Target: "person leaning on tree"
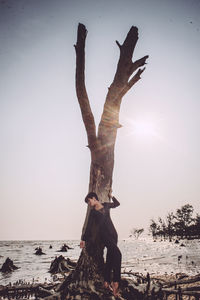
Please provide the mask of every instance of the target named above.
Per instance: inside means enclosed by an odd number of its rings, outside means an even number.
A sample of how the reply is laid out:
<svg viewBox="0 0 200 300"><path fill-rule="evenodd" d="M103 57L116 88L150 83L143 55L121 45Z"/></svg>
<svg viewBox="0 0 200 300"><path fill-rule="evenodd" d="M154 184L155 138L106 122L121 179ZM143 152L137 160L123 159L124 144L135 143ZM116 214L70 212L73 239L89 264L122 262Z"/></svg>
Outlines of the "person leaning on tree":
<svg viewBox="0 0 200 300"><path fill-rule="evenodd" d="M85 247L85 243L90 239L91 233L91 227L92 221L99 225L99 230L100 238L103 243L107 249L106 261L105 265L104 274L104 284L105 288L109 288L113 290L114 297L118 295L119 284L121 277L121 253L117 245L118 237L116 230L114 226L110 217L110 208L114 208L119 206L120 204L117 199L109 194L109 198L112 198L112 202L106 203L100 203L97 194L93 192L91 192L86 196L85 201L91 208L91 210L85 230L81 238L80 247L83 248ZM111 273L113 270L113 277L111 283Z"/></svg>

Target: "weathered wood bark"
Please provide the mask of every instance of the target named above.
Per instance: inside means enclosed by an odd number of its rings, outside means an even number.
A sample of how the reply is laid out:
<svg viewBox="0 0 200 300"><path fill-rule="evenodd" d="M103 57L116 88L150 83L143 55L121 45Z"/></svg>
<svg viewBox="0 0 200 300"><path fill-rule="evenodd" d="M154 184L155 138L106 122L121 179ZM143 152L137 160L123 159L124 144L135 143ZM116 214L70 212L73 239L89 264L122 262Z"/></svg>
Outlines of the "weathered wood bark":
<svg viewBox="0 0 200 300"><path fill-rule="evenodd" d="M17 269L18 269L18 267L14 265L13 261L8 257L5 261L2 266L2 268L0 268L0 271L4 273L11 272Z"/></svg>
<svg viewBox="0 0 200 300"><path fill-rule="evenodd" d="M129 275L133 275L133 278L127 277L122 279L121 286L121 295L120 300L128 300L132 299L137 300L166 300L171 295L173 300L174 298L182 299L184 295L189 297L193 297L198 300L200 296L200 287L199 276L194 276L183 281L177 281L176 287L170 288L165 286L169 286L171 282L167 281L163 282L163 279L146 277L142 277L137 274L130 272L128 272ZM42 298L46 300L62 300L63 298L59 291L62 285L63 284L57 283L31 284L19 283L17 284L4 286L0 285L0 297L7 299L29 299L30 297L35 299ZM66 294L65 299L107 299L114 299L109 291L105 292L97 286L96 288L93 280L89 280L88 284L92 282L94 290L92 291L82 285L81 292L75 288L71 287L69 294ZM70 287L71 283L72 275L76 273L74 272L67 279ZM95 289L99 289L99 295L96 294ZM195 283L191 286L186 283ZM138 283L138 278L141 279ZM134 278L136 276L136 281ZM84 292L84 297L82 296Z"/></svg>
<svg viewBox="0 0 200 300"><path fill-rule="evenodd" d="M138 31L137 27L131 27L131 28L122 46L117 42L116 42L120 50L120 56L114 80L108 90L102 116L98 130L98 134L96 134L96 128L94 118L91 109L85 85L85 78L84 74L85 68L85 41L87 33L85 26L83 24L79 24L78 29L77 42L75 46L76 52L76 87L77 97L80 105L83 121L86 129L88 140L88 144L91 154L91 161L90 178L89 191L93 191L97 193L100 201L108 201L108 194L112 184L112 179L114 163L114 149L117 133L117 129L121 127L119 123L119 112L122 98L139 79L145 68L137 70L138 68L144 65L148 56L146 56L132 63L132 58L133 52L138 39ZM133 74L136 70L137 72Z"/></svg>
<svg viewBox="0 0 200 300"><path fill-rule="evenodd" d="M76 263L72 261L69 258L65 259L61 254L60 256L55 258L51 263L49 271L50 273L55 274L60 273L69 272L73 269L75 269Z"/></svg>
<svg viewBox="0 0 200 300"><path fill-rule="evenodd" d="M138 31L137 27L131 27L123 44L121 46L118 41L116 42L120 51L120 55L114 79L108 90L100 123L98 127L98 132L96 132L96 127L94 118L87 93L85 83L85 43L87 34L87 30L83 24L78 24L77 41L75 46L76 54L76 91L82 115L83 120L87 134L88 144L88 148L90 149L91 159L90 174L89 191L96 192L101 202L109 202L108 194L112 186L112 180L114 164L114 150L117 133L117 129L121 127L119 123L119 115L122 98L140 78L141 75L145 68L141 69L139 68L145 65L148 55L132 63L132 55L138 39ZM91 243L87 244L86 251L82 252L77 265L76 272L72 275L74 283L76 278L77 284L87 287L89 281L91 290L95 288L91 282L91 278L97 282L102 280L103 258L103 246L98 239L97 230L94 223L93 230L93 238ZM88 209L83 229L84 231L87 224L89 209Z"/></svg>

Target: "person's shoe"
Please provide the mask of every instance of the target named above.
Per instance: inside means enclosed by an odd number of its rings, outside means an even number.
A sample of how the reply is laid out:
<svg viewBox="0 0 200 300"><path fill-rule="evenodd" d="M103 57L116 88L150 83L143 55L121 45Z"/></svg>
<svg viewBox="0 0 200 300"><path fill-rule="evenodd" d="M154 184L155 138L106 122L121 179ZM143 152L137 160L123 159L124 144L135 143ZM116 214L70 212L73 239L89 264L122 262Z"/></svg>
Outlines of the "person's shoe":
<svg viewBox="0 0 200 300"><path fill-rule="evenodd" d="M112 282L111 284L113 291L113 295L116 297L120 296L119 295L119 282Z"/></svg>

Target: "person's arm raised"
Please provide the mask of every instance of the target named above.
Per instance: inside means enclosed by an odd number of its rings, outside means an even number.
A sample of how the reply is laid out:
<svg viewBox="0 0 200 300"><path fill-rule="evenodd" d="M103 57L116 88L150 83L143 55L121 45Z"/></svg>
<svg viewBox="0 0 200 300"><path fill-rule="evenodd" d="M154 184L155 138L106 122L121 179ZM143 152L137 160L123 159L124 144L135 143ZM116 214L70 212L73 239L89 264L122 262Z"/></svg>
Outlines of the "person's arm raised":
<svg viewBox="0 0 200 300"><path fill-rule="evenodd" d="M114 208L120 206L120 203L113 195L112 199L113 203L110 204L112 204L112 208Z"/></svg>
<svg viewBox="0 0 200 300"><path fill-rule="evenodd" d="M107 204L109 208L114 208L119 206L120 204L120 202L113 196L112 195L112 190L111 188L108 195L109 199L112 199L112 202L110 202Z"/></svg>
<svg viewBox="0 0 200 300"><path fill-rule="evenodd" d="M120 204L120 203L113 195L112 200L113 201L109 203L109 207L111 208L115 208L119 206Z"/></svg>

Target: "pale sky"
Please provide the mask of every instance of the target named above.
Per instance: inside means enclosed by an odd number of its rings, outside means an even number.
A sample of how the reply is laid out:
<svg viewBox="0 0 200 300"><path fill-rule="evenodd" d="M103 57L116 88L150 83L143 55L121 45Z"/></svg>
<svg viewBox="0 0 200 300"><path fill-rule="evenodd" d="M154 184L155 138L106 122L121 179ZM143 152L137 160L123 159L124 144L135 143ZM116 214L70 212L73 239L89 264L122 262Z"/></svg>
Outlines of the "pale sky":
<svg viewBox="0 0 200 300"><path fill-rule="evenodd" d="M79 239L86 212L84 198L88 191L90 159L86 135L75 91L75 53L73 45L76 43L78 22L85 24L88 31L86 43L86 83L92 109L98 126L106 94L115 74L119 53L115 40L123 42L131 26L137 26L139 30L139 38L133 60L149 55L148 63L141 79L123 99L121 107L120 122L123 126L118 132L115 153L115 163L113 179L113 193L122 205L111 212L112 218L121 239L128 237L132 227L148 227L152 218L165 217L167 213L189 203L194 207L196 213L200 213L200 142L199 138L200 118L200 89L199 85L200 71L200 0L69 0L0 0L0 141L0 240L19 239Z"/></svg>

